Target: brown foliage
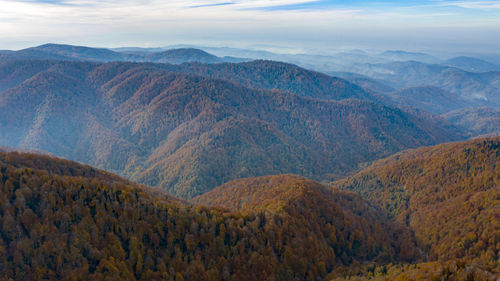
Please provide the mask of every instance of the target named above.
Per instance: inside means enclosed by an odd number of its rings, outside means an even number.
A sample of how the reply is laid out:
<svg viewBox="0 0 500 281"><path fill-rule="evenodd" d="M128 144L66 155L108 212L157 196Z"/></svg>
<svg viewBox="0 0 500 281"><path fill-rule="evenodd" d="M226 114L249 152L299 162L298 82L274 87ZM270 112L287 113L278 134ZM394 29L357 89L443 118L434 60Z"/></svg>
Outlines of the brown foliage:
<svg viewBox="0 0 500 281"><path fill-rule="evenodd" d="M443 260L464 259L468 262L475 262L499 270L500 220L499 208L500 204L500 138L471 140L463 143L451 143L404 152L378 162L353 177L333 183L338 188L358 191L365 198L385 209L397 220L407 225L414 231L417 244L426 254L429 260Z"/></svg>
<svg viewBox="0 0 500 281"><path fill-rule="evenodd" d="M256 211L252 213L229 212L225 210L187 205L176 199L134 184L102 171L64 160L30 154L0 153L0 276L17 280L56 279L61 280L308 280L322 278L338 264L349 264L354 260L380 258L392 260L398 254L395 246L375 234L382 235L381 225L362 220L354 214L355 207L343 212L342 204L329 201L334 198L327 189L315 183L295 178L303 184L290 186L292 190L299 189L297 200L289 201L283 212L275 213ZM343 193L334 199L339 202L360 200L352 194Z"/></svg>

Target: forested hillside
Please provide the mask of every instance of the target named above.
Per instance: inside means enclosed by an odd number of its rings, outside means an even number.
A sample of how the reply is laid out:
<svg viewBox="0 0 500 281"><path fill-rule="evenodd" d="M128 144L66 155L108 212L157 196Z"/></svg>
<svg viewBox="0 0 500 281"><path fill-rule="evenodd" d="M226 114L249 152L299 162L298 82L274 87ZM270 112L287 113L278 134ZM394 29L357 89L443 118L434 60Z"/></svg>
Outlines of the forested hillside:
<svg viewBox="0 0 500 281"><path fill-rule="evenodd" d="M361 214L370 214L374 210L354 194L346 193L331 195L327 189L307 180L296 178L289 179L291 192L304 197L298 201L288 201L294 205L283 207L287 214L263 209L242 213L189 205L167 195L139 186L107 173L69 161L30 154L8 153L1 152L0 157L0 275L6 279L23 280L272 280L316 280L326 276L335 266L370 260L389 262L412 253L400 251L405 237L391 235L390 228L381 221L362 218ZM306 221L310 227L303 227Z"/></svg>
<svg viewBox="0 0 500 281"><path fill-rule="evenodd" d="M450 122L454 124L458 127L464 128L469 131L471 136L485 136L489 135L492 136L496 136L500 135L500 111L487 107L480 107L476 108L468 108L459 110L455 110L442 115L442 117L446 119Z"/></svg>
<svg viewBox="0 0 500 281"><path fill-rule="evenodd" d="M470 103L460 97L460 95L449 92L433 86L428 86L424 87L413 87L404 89L388 94L393 101L399 105L410 106L436 114L443 114L455 110L470 107Z"/></svg>
<svg viewBox="0 0 500 281"><path fill-rule="evenodd" d="M377 162L359 173L350 178L333 183L334 188L353 190L359 192L362 197L386 210L393 218L411 228L414 232L418 247L424 251L429 260L447 261L458 260L468 264L475 263L495 272L500 273L499 253L500 242L500 138L490 138L470 141L462 143L450 143L407 151Z"/></svg>
<svg viewBox="0 0 500 281"><path fill-rule="evenodd" d="M325 186L314 181L292 175L278 175L235 180L218 187L207 193L192 199L193 203L208 206L227 208L231 210L246 213L262 212L277 215L288 225L283 231L296 237L297 242L293 243L294 247L303 248L304 252L315 252L322 256L324 249L334 248L336 257L341 259L344 264L350 263L350 256L362 257L366 260L385 262L396 259L400 261L410 261L420 257L416 251L413 239L408 229L399 224L389 221L385 214L362 199L357 193L346 191L331 191ZM305 245L298 240L312 239L313 241L317 241L319 248L310 248L317 245ZM341 243L345 248L340 249L335 243ZM324 238L317 233L327 234Z"/></svg>
<svg viewBox="0 0 500 281"><path fill-rule="evenodd" d="M367 92L360 87L343 79L332 77L325 74L305 69L291 64L274 61L257 60L236 64L232 63L214 64L209 64L193 63L174 66L165 65L164 68L173 71L190 73L207 77L223 79L239 83L244 86L259 89L280 90L297 94L297 95L330 100L338 100L352 98L380 102L383 98Z"/></svg>
<svg viewBox="0 0 500 281"><path fill-rule="evenodd" d="M125 63L120 62L103 64L83 62L8 61L0 64L0 70L7 78L0 81L4 89L0 94L0 145L45 151L67 158L96 166L148 185L158 186L178 196L190 198L203 193L221 184L237 178L286 173L298 174L320 180L335 179L350 173L360 165L405 149L459 139L461 135L439 120L424 115L414 114L371 102L352 99L333 101L302 97L317 79L321 88L312 92L323 98L332 91L331 99L358 97L362 90L342 80L282 64L259 62L252 64L234 64L235 69L245 69L245 76L259 82L263 77L258 68L267 74L265 81L274 81L273 77L295 75L275 86L293 93L248 88L230 81L165 70L169 65ZM298 89L294 84L300 76L307 82ZM222 64L227 68L233 64Z"/></svg>

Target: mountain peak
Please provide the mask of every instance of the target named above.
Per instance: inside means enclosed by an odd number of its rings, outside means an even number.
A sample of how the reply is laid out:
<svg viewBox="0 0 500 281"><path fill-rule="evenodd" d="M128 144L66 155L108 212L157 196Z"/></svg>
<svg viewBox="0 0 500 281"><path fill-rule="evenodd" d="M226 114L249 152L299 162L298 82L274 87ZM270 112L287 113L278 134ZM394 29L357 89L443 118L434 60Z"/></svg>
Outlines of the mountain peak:
<svg viewBox="0 0 500 281"><path fill-rule="evenodd" d="M192 202L204 205L222 207L237 211L261 211L280 212L285 206L290 204L295 200L299 200L307 194L321 197L325 197L328 192L326 188L320 184L314 181L295 175L276 175L272 176L267 176L234 180L218 187L207 193L192 199Z"/></svg>
<svg viewBox="0 0 500 281"><path fill-rule="evenodd" d="M162 63L166 63L179 64L189 62L209 63L213 63L222 62L223 60L214 55L208 53L202 50L193 48L179 48L177 49L172 49L164 51L153 53L146 56L146 59L152 61Z"/></svg>
<svg viewBox="0 0 500 281"><path fill-rule="evenodd" d="M62 56L66 57L70 59L85 60L94 61L114 61L125 60L123 55L105 48L97 48L82 46L77 46L62 44L49 43L42 45L22 50L20 51L39 51L54 55Z"/></svg>
<svg viewBox="0 0 500 281"><path fill-rule="evenodd" d="M459 56L446 60L443 64L462 69L466 71L475 72L500 71L500 66L478 58L463 56Z"/></svg>

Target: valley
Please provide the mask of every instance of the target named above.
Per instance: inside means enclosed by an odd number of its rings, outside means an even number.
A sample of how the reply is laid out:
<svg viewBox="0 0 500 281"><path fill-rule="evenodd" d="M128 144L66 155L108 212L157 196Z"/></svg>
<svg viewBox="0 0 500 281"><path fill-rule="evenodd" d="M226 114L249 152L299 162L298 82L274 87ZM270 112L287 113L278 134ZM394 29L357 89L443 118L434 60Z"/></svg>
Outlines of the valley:
<svg viewBox="0 0 500 281"><path fill-rule="evenodd" d="M446 59L418 52L388 51L376 54L360 51L344 52L333 55L280 54L228 48L117 48L111 49L55 44L48 44L20 50L0 52L0 280L438 280L497 280L500 275L500 128L497 66L493 62L464 56Z"/></svg>

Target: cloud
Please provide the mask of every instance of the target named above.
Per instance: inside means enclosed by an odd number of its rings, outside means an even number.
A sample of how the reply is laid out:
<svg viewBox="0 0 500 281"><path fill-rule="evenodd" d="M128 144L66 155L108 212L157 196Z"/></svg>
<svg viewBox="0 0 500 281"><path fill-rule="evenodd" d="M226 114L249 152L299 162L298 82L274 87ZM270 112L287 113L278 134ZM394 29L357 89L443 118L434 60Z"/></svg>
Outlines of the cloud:
<svg viewBox="0 0 500 281"><path fill-rule="evenodd" d="M470 0L472 1L438 1L435 5L435 6L439 6L456 7L467 9L476 9L485 10L496 9L500 9L500 2L496 1L474 1Z"/></svg>
<svg viewBox="0 0 500 281"><path fill-rule="evenodd" d="M497 9L482 9L486 7L497 7L496 1L467 1L407 0L403 1L387 0L220 0L78 0L0 0L0 34L2 38L0 49L12 46L27 46L50 41L54 42L100 46L117 46L132 45L153 47L178 43L194 43L207 42L212 45L237 44L260 44L287 45L295 48L294 44L312 44L326 46L340 42L366 42L367 38L372 38L370 42L390 42L401 41L416 44L445 39L451 33L457 38L448 39L482 43L486 37L492 46L498 43L500 24ZM478 38L487 29L490 36Z"/></svg>
<svg viewBox="0 0 500 281"><path fill-rule="evenodd" d="M327 9L332 8L336 5L331 1L327 1L321 0L319 1L306 1L295 3L290 3L274 5L262 6L257 7L253 7L253 9L259 10L270 11L276 11L299 10L312 10Z"/></svg>
<svg viewBox="0 0 500 281"><path fill-rule="evenodd" d="M17 2L37 3L40 4L50 4L63 5L67 4L67 1L65 0L18 0Z"/></svg>
<svg viewBox="0 0 500 281"><path fill-rule="evenodd" d="M224 6L229 5L233 5L236 3L232 2L223 2L219 3L214 3L200 4L188 6L190 8L200 8L211 7Z"/></svg>

